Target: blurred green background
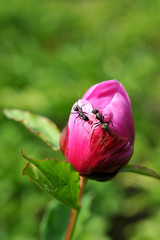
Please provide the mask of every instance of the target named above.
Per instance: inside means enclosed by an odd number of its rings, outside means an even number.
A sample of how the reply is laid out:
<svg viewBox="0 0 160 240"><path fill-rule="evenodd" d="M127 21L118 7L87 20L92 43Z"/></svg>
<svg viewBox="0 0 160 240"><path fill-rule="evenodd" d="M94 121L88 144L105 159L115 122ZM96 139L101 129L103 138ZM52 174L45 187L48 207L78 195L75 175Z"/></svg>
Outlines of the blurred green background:
<svg viewBox="0 0 160 240"><path fill-rule="evenodd" d="M78 1L24 0L0 0L0 107L17 108L31 111L51 118L61 130L67 122L71 107L76 100L81 97L90 86L102 81L116 78L122 83L128 92L131 99L136 130L135 148L131 163L143 165L156 170L160 173L160 131L159 127L160 119L160 71L159 67L160 51L160 0L143 0L99 1ZM63 160L62 154L53 152L42 142L17 123L8 120L0 113L0 214L0 239L7 240L35 240L39 239L50 240L59 240L58 234L62 234L67 225L69 209L58 203L31 183L28 178L22 176L22 170L27 162L18 154L21 147L26 155L39 159L46 157L55 157ZM74 240L158 240L160 235L160 182L157 180L132 174L120 173L113 181L106 183L100 183L89 181L83 201L83 209L79 218Z"/></svg>

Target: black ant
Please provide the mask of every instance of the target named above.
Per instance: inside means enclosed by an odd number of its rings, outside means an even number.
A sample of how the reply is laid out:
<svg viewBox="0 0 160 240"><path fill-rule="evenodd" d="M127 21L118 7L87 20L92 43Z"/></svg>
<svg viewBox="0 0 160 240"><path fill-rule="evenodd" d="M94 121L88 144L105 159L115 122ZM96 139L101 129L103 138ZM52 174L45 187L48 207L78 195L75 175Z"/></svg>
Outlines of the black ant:
<svg viewBox="0 0 160 240"><path fill-rule="evenodd" d="M75 119L75 121L78 117L82 119L87 122L89 121L89 119L85 114L85 112L83 112L82 107L81 105L81 107L77 105L74 105L73 107L74 108L72 109L78 113L78 115Z"/></svg>
<svg viewBox="0 0 160 240"><path fill-rule="evenodd" d="M97 109L93 109L92 112L92 113L96 115L96 119L100 121L93 124L93 126L94 124L96 128L97 126L101 125L102 130L104 130L104 131L109 133L110 131L109 127L109 123L113 123L110 121L104 121L104 116L102 114L101 115Z"/></svg>

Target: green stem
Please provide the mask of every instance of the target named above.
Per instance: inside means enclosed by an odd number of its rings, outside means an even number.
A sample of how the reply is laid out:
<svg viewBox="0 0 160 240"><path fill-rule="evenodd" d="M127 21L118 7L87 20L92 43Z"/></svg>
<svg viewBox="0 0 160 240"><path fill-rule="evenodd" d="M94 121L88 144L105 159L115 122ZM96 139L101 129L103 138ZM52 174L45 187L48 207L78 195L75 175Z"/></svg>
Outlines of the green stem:
<svg viewBox="0 0 160 240"><path fill-rule="evenodd" d="M78 209L73 209L72 207L71 212L71 213L68 227L65 238L65 240L71 240L73 236L74 231L76 223L80 210L81 209L76 210ZM86 185L87 181L87 179L82 177L80 177L80 184L79 182L80 186L79 199L79 205L81 201L81 200L85 185Z"/></svg>
<svg viewBox="0 0 160 240"><path fill-rule="evenodd" d="M65 238L65 240L71 240L73 235L76 222L79 214L79 210L73 209L72 207L71 212L71 213L68 227Z"/></svg>

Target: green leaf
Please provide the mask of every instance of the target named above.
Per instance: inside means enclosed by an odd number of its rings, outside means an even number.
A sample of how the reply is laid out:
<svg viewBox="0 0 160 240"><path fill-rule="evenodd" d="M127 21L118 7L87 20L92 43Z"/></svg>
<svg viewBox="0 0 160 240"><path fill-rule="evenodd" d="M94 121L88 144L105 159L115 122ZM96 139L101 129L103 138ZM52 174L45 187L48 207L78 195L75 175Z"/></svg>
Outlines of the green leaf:
<svg viewBox="0 0 160 240"><path fill-rule="evenodd" d="M24 111L16 109L3 109L3 112L7 118L12 119L16 121L20 122L26 127L33 133L39 137L45 142L46 142L48 146L52 148L54 150L59 150L59 144L60 132L56 125L49 119L45 117L38 115L35 114L28 111Z"/></svg>
<svg viewBox="0 0 160 240"><path fill-rule="evenodd" d="M159 174L153 170L148 168L136 165L127 165L120 171L123 172L128 172L135 173L148 176L155 178L160 179L160 174Z"/></svg>
<svg viewBox="0 0 160 240"><path fill-rule="evenodd" d="M22 156L28 160L29 162L26 166L23 171L23 175L28 176L30 177L32 182L34 182L43 190L50 194L54 197L60 201L73 208L78 209L80 207L78 203L79 193L80 188L79 185L79 173L75 171L70 163L66 162L58 161L54 159L36 160L34 160L23 155L21 151Z"/></svg>
<svg viewBox="0 0 160 240"><path fill-rule="evenodd" d="M83 195L83 197L81 201L83 207L82 208L79 214L75 228L73 236L73 239L93 239L93 231L95 235L95 233L96 229L97 228L89 228L90 221L91 222L94 218L95 214L92 213L91 206L94 206L91 204L95 204L93 202L95 199L95 195L93 192L89 191ZM98 227L98 232L99 230L102 227ZM88 238L88 235L90 235L90 232L92 236L90 236ZM98 237L97 238L98 239L102 239ZM94 240L96 237L97 236L95 236ZM101 215L102 217L102 214ZM86 236L87 234L87 237Z"/></svg>
<svg viewBox="0 0 160 240"><path fill-rule="evenodd" d="M59 202L52 201L49 205L45 214L40 225L40 233L41 239L50 240L52 239L57 240L64 240L68 225L71 209L63 204L62 204ZM62 215L63 217L63 222L62 219Z"/></svg>

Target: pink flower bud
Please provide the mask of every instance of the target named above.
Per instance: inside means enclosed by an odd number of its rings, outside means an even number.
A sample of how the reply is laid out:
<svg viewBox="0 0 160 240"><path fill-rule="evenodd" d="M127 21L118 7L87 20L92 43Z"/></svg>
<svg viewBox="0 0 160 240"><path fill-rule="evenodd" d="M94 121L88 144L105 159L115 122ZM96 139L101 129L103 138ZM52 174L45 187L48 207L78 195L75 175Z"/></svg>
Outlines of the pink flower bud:
<svg viewBox="0 0 160 240"><path fill-rule="evenodd" d="M131 157L133 150L133 146L135 135L134 125L130 100L122 84L115 80L110 80L94 85L85 93L83 97L74 104L72 108L68 123L62 132L60 140L60 146L62 151L66 157L68 162L72 164L75 170L79 172L83 176L100 181L105 181L114 177L127 163Z"/></svg>

